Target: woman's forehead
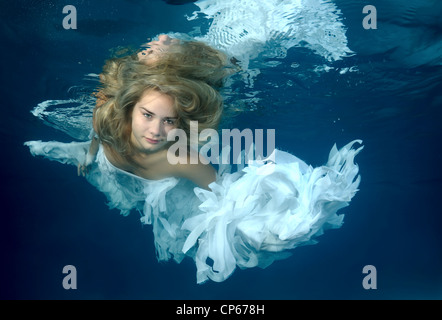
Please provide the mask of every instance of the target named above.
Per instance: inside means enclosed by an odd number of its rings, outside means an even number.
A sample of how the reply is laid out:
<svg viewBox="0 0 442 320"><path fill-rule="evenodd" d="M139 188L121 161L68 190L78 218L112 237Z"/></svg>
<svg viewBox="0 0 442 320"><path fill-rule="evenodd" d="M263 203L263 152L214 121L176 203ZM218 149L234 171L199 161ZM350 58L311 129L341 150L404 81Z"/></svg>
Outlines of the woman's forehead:
<svg viewBox="0 0 442 320"><path fill-rule="evenodd" d="M143 94L140 100L138 101L137 106L145 109L160 116L168 117L175 116L176 113L174 105L176 100L171 96L158 90L154 89L147 89Z"/></svg>

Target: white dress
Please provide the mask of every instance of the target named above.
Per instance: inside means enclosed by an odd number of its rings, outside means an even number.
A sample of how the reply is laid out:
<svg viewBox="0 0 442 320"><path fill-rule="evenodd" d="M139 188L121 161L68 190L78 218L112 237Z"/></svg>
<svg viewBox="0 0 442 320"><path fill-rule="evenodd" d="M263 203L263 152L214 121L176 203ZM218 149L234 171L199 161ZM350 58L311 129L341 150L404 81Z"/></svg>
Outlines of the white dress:
<svg viewBox="0 0 442 320"><path fill-rule="evenodd" d="M157 181L147 180L116 168L107 160L101 147L87 177L88 181L107 196L109 206L120 210L125 216L134 209L142 213L142 223L152 224L158 260L175 259L178 263L186 256L192 257L196 263L198 284L208 280L223 281L229 277L236 268L266 267L276 260L290 256L290 249L302 245L315 243L315 238L330 228L339 228L345 216L336 212L347 205L358 190L360 179L354 157L363 148L353 149L353 144L362 142L356 139L339 150L334 146L330 153L328 162L323 166L314 168L289 153L276 150L275 163L251 162L244 169L231 173L228 166L221 166L215 182L210 185L211 191L204 190L183 179L169 178ZM200 1L195 4L200 8L190 19L208 18L213 20L207 34L197 38L237 58L244 73L240 78L246 82L247 88L253 88L254 77L261 71L254 66L253 70L247 67L249 61L259 54L268 59L285 56L291 47L306 47L329 61L339 60L352 53L348 47L340 12L333 3L320 0L308 1L290 0L281 5L281 1L226 0L222 1ZM74 100L48 100L40 104L31 112L47 124L81 141L85 140L92 126L92 111L96 103L87 88L72 88ZM25 143L33 154L76 166L85 162L89 142L74 142L68 143L31 141ZM96 88L99 75L89 74L87 79L93 82L91 89Z"/></svg>
<svg viewBox="0 0 442 320"><path fill-rule="evenodd" d="M152 224L158 260L168 260L172 258L179 263L186 256L193 258L197 269L197 283L203 283L209 279L220 282L226 280L236 268L266 267L276 260L290 256L289 250L301 245L316 243L315 238L329 228L339 228L342 224L344 215L336 212L347 205L358 190L360 179L354 157L363 147L354 150L353 145L362 141L356 139L339 150L334 146L331 150L328 162L323 166L314 168L291 154L276 149L275 162L252 161L244 169L231 173L228 166L220 166L216 181L209 185L210 191L196 187L192 182L172 177L159 180L147 180L117 168L108 161L101 145L87 177L88 181L107 196L109 207L120 209L123 216L135 209L142 214L141 221L145 224ZM84 163L90 142L73 142L69 143L55 142L30 141L25 143L33 154L75 166Z"/></svg>

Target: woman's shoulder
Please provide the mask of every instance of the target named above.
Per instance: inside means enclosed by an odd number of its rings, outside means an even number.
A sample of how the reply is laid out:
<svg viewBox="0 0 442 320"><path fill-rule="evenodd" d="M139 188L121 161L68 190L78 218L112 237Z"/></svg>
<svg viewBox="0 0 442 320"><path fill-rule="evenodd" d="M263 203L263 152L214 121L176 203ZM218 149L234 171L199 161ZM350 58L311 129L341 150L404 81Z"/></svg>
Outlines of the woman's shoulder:
<svg viewBox="0 0 442 320"><path fill-rule="evenodd" d="M171 161L167 161L167 165L169 169L171 174L177 177L184 178L190 180L199 186L203 188L208 189L209 184L216 180L216 172L212 165L204 158L198 153L190 153L178 156L173 163Z"/></svg>
<svg viewBox="0 0 442 320"><path fill-rule="evenodd" d="M129 165L128 161L121 155L117 152L110 146L106 144L102 143L101 145L105 156L108 162L110 162L113 166L125 171L132 172L131 168Z"/></svg>
<svg viewBox="0 0 442 320"><path fill-rule="evenodd" d="M137 157L130 161L118 154L109 147L104 145L104 152L109 162L116 167L120 169L136 175L142 178L150 180L159 180L172 177L179 178L184 178L190 180L200 187L208 189L208 185L216 180L216 171L209 163L205 161L197 154L192 154L180 155L177 160L181 160L175 163L169 160L167 150L162 150L147 156Z"/></svg>

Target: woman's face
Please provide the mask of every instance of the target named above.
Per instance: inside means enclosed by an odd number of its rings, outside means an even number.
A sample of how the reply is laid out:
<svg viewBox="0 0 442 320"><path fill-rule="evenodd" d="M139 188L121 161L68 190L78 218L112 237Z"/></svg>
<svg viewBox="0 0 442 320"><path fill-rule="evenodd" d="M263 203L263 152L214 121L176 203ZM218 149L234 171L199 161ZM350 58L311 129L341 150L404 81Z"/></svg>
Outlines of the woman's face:
<svg viewBox="0 0 442 320"><path fill-rule="evenodd" d="M132 125L131 142L133 146L141 152L150 153L158 151L164 148L168 144L167 135L170 130L176 128L177 116L174 107L174 101L170 96L153 90L146 92L134 107L132 114Z"/></svg>
<svg viewBox="0 0 442 320"><path fill-rule="evenodd" d="M138 59L146 64L150 64L157 61L160 54L167 51L174 45L179 44L179 40L171 38L168 36L163 34L158 36L158 41L152 41L144 45L144 46L148 47L142 51L138 53Z"/></svg>

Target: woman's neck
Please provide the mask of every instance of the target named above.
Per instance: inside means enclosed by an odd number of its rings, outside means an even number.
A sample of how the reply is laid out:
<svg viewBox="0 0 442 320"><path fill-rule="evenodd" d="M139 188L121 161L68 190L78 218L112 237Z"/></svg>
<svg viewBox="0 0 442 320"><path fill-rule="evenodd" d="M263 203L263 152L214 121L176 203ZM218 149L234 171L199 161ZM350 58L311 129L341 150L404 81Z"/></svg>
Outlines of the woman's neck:
<svg viewBox="0 0 442 320"><path fill-rule="evenodd" d="M149 153L137 152L135 148L129 155L125 155L118 152L107 145L103 144L104 153L109 162L116 167L120 169L131 173L146 179L153 180L158 180L170 176L168 173L167 149L162 149L156 152Z"/></svg>

